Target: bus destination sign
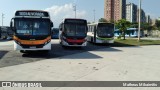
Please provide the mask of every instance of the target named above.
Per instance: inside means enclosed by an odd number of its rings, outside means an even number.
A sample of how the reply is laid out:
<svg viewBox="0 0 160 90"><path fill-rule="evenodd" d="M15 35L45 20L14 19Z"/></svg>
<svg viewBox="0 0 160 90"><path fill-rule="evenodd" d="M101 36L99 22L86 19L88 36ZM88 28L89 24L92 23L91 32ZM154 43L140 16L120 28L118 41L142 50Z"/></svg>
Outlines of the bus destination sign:
<svg viewBox="0 0 160 90"><path fill-rule="evenodd" d="M85 20L78 20L74 19L76 20L72 19L68 19L64 21L67 23L83 23L81 24L86 23L88 22Z"/></svg>
<svg viewBox="0 0 160 90"><path fill-rule="evenodd" d="M45 17L49 17L48 13L46 12L37 12L25 11L18 11L17 13L16 11L16 16L32 16Z"/></svg>

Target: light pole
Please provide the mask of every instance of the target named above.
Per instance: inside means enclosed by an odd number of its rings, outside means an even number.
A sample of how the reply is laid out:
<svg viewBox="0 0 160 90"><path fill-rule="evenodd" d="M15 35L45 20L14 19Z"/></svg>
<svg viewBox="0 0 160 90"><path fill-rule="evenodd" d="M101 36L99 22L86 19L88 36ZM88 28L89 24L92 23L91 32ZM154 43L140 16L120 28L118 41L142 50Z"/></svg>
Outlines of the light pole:
<svg viewBox="0 0 160 90"><path fill-rule="evenodd" d="M4 14L2 12L2 27L3 25Z"/></svg>
<svg viewBox="0 0 160 90"><path fill-rule="evenodd" d="M95 9L93 10L94 18L94 23L95 21Z"/></svg>
<svg viewBox="0 0 160 90"><path fill-rule="evenodd" d="M139 0L139 20L138 33L138 41L140 41L141 31L141 2L143 1Z"/></svg>
<svg viewBox="0 0 160 90"><path fill-rule="evenodd" d="M77 8L76 5L77 4L73 5L73 11L75 11L75 19L76 17L76 12Z"/></svg>

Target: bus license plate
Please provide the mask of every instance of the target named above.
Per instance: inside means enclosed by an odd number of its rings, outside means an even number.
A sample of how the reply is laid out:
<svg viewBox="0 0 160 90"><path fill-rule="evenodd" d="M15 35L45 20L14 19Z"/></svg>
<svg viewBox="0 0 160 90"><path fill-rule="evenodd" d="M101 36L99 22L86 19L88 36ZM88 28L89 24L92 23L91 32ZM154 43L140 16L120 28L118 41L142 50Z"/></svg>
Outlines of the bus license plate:
<svg viewBox="0 0 160 90"><path fill-rule="evenodd" d="M34 46L32 47L29 48L31 49L36 49L36 47Z"/></svg>
<svg viewBox="0 0 160 90"><path fill-rule="evenodd" d="M103 43L108 43L108 41L103 41Z"/></svg>

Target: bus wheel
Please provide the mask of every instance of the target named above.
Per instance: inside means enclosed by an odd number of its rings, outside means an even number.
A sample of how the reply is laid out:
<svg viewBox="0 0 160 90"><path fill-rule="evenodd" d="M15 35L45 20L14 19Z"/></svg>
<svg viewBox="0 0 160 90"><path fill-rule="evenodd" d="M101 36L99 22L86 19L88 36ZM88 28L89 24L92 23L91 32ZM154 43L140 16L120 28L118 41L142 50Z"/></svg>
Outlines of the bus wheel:
<svg viewBox="0 0 160 90"><path fill-rule="evenodd" d="M61 46L65 49L67 49L67 46L63 45Z"/></svg>
<svg viewBox="0 0 160 90"><path fill-rule="evenodd" d="M21 53L26 53L28 52L24 50L20 50Z"/></svg>
<svg viewBox="0 0 160 90"><path fill-rule="evenodd" d="M41 52L45 53L49 53L50 50L44 50Z"/></svg>
<svg viewBox="0 0 160 90"><path fill-rule="evenodd" d="M93 38L91 38L91 43L93 43Z"/></svg>
<svg viewBox="0 0 160 90"><path fill-rule="evenodd" d="M61 41L58 43L62 45L62 42Z"/></svg>

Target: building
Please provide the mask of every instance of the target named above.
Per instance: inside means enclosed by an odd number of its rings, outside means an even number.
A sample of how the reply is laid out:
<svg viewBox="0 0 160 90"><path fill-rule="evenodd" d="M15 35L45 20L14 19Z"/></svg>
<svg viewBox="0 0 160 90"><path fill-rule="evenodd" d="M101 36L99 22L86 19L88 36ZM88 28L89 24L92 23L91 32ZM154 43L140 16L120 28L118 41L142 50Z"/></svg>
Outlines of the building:
<svg viewBox="0 0 160 90"><path fill-rule="evenodd" d="M126 19L126 0L104 0L104 18L108 21L117 21L121 19Z"/></svg>
<svg viewBox="0 0 160 90"><path fill-rule="evenodd" d="M156 20L158 19L151 19L151 24L153 27L156 23Z"/></svg>
<svg viewBox="0 0 160 90"><path fill-rule="evenodd" d="M141 9L141 21L142 23L146 23L146 15L143 9ZM139 22L139 8L137 11L137 22Z"/></svg>
<svg viewBox="0 0 160 90"><path fill-rule="evenodd" d="M146 23L151 24L152 22L149 14L148 16L147 14L146 19Z"/></svg>
<svg viewBox="0 0 160 90"><path fill-rule="evenodd" d="M136 5L133 3L128 3L130 4L126 4L126 20L132 23L136 23L137 21L137 9L138 9L137 5Z"/></svg>

